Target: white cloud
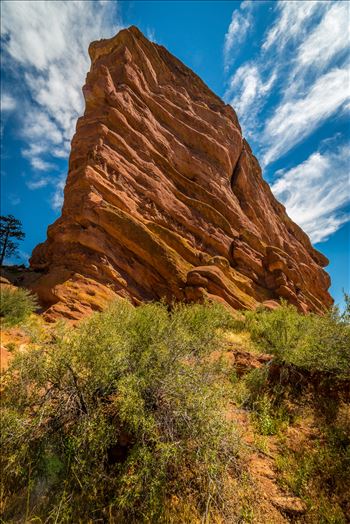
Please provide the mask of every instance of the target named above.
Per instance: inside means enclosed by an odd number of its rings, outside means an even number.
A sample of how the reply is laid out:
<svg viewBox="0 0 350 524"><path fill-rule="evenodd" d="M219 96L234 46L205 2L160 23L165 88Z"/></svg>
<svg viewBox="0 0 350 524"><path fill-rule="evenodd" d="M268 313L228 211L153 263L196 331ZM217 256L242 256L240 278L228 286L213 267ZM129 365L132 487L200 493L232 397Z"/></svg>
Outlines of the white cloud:
<svg viewBox="0 0 350 524"><path fill-rule="evenodd" d="M45 146L38 143L39 144L33 143L31 143L28 148L22 149L21 153L24 158L30 159L39 155L46 152L46 144Z"/></svg>
<svg viewBox="0 0 350 524"><path fill-rule="evenodd" d="M230 80L229 87L223 97L234 107L245 130L248 135L255 124L255 120L262 103L272 88L276 79L276 74L273 70L263 82L261 72L257 64L251 63L246 63L239 68Z"/></svg>
<svg viewBox="0 0 350 524"><path fill-rule="evenodd" d="M305 34L313 15L322 13L324 9L319 2L306 0L297 2L285 1L276 2L277 17L275 22L267 34L261 48L261 55L254 60L242 64L229 81L229 86L224 96L237 112L244 130L248 137L254 135L257 139L258 127L262 127L257 116L266 103L270 92L283 77L289 78L291 71L291 67L286 71L286 63L290 62L290 67L295 62L293 56L287 56L286 45L291 41L294 45L298 44ZM251 14L251 3L248 19L241 14L242 7L241 3L241 11L234 10L230 29L225 37L224 55L226 59L224 68L227 72L231 53L227 52L227 47L231 48L234 41L234 30L239 35L238 27L242 17L242 21L249 21L249 26L244 29L242 33L244 38L253 21ZM293 88L287 82L284 87L286 91Z"/></svg>
<svg viewBox="0 0 350 524"><path fill-rule="evenodd" d="M70 140L68 140L66 141L58 147L55 147L51 149L50 150L51 155L57 158L65 158L69 155L70 149Z"/></svg>
<svg viewBox="0 0 350 524"><path fill-rule="evenodd" d="M270 91L275 78L274 74L264 83L261 78L259 69L256 65L247 63L239 68L231 79L229 89L225 92L225 97L229 97L233 95L231 102L239 113L244 114L259 96L263 95Z"/></svg>
<svg viewBox="0 0 350 524"><path fill-rule="evenodd" d="M283 2L279 4L280 15L275 25L270 31L263 47L268 50L279 34L283 41L278 40L278 62L283 63L287 55L281 52L281 47L289 39L297 40L289 56L290 67L282 83L283 95L269 120L265 123L260 142L267 150L262 161L267 164L277 159L314 132L319 126L337 112L340 116L347 106L350 99L350 81L348 57L345 53L349 42L349 4L345 2L310 2L304 5L300 2ZM334 59L343 54L343 60L338 67L324 71ZM307 33L304 32L306 20L312 23Z"/></svg>
<svg viewBox="0 0 350 524"><path fill-rule="evenodd" d="M62 208L64 197L64 193L63 195L66 180L66 176L61 176L58 181L58 183L56 180L56 187L54 192L51 196L51 200L50 201L52 209L58 211Z"/></svg>
<svg viewBox="0 0 350 524"><path fill-rule="evenodd" d="M41 189L41 188L45 187L49 184L50 180L51 179L42 178L41 179L33 180L28 180L26 183L27 187L31 190Z"/></svg>
<svg viewBox="0 0 350 524"><path fill-rule="evenodd" d="M16 100L10 95L6 93L1 93L0 107L2 112L8 112L14 110L16 107Z"/></svg>
<svg viewBox="0 0 350 524"><path fill-rule="evenodd" d="M350 147L346 145L334 150L329 150L324 153L317 152L312 154L306 161L287 171L279 171L277 180L272 186L272 190L277 198L284 203L290 217L308 233L313 243L324 241L344 223L349 220L350 216L340 210L350 202L349 182Z"/></svg>
<svg viewBox="0 0 350 524"><path fill-rule="evenodd" d="M34 106L28 109L24 117L24 127L21 133L23 137L29 141L29 145L40 145L40 147L47 149L53 145L59 144L63 142L63 135L62 131L51 118L51 115L46 111Z"/></svg>
<svg viewBox="0 0 350 524"><path fill-rule="evenodd" d="M267 121L263 134L263 143L268 145L269 148L264 157L264 164L267 164L275 160L285 153L309 135L323 122L338 110L350 99L349 86L349 73L348 66L344 68L335 68L327 73L319 77L304 96L298 96L284 100L277 106L272 117Z"/></svg>
<svg viewBox="0 0 350 524"><path fill-rule="evenodd" d="M38 161L40 155L49 153L57 157L67 156L69 151L69 143L74 131L77 118L82 114L83 106L82 86L90 66L88 47L91 41L112 36L120 29L117 16L117 2L90 2L74 0L50 1L20 1L13 0L2 2L1 28L4 41L3 48L5 57L3 64L11 72L14 64L21 75L20 80L16 82L17 86L22 84L26 88L19 94L24 114L22 123L23 127L21 134L28 144L27 150L36 145L42 149L36 156L26 155L36 169L40 169Z"/></svg>
<svg viewBox="0 0 350 524"><path fill-rule="evenodd" d="M233 61L232 51L235 51L235 46L239 46L245 39L251 25L251 3L246 1L241 3L240 8L233 11L231 21L227 32L225 36L223 53L224 55L224 62L225 70L228 70Z"/></svg>
<svg viewBox="0 0 350 524"><path fill-rule="evenodd" d="M47 145L43 145L31 143L29 147L21 151L24 158L28 159L31 165L34 170L45 171L54 170L58 168L53 162L49 162L43 159L41 155L47 153Z"/></svg>
<svg viewBox="0 0 350 524"><path fill-rule="evenodd" d="M31 165L33 168L33 169L41 171L47 171L57 169L55 165L55 164L48 162L40 158L33 158L31 161Z"/></svg>
<svg viewBox="0 0 350 524"><path fill-rule="evenodd" d="M11 205L15 206L20 204L21 203L21 199L20 198L17 194L11 193L7 195Z"/></svg>
<svg viewBox="0 0 350 524"><path fill-rule="evenodd" d="M146 30L146 37L151 41L155 43L157 43L156 35L155 33L155 29L153 28L149 28L149 26Z"/></svg>
<svg viewBox="0 0 350 524"><path fill-rule="evenodd" d="M280 52L290 40L294 41L302 37L304 33L305 27L309 20L315 13L316 11L321 10L327 5L327 2L323 2L307 0L292 1L288 0L278 0L277 5L278 15L276 21L270 29L262 46L262 49L266 51L270 49L273 45L277 44Z"/></svg>
<svg viewBox="0 0 350 524"><path fill-rule="evenodd" d="M299 67L304 67L310 65L315 65L318 69L326 65L337 55L348 48L349 44L350 26L350 4L346 2L333 3L320 22L301 44L298 50L297 60Z"/></svg>

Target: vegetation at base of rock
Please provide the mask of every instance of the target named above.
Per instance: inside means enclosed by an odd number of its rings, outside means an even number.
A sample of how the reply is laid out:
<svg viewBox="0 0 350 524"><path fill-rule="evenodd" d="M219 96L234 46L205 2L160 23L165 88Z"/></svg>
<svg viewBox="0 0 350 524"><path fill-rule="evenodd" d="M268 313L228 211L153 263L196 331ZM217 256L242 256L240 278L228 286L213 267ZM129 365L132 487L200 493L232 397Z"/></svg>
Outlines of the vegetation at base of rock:
<svg viewBox="0 0 350 524"><path fill-rule="evenodd" d="M74 330L58 326L52 340L17 353L3 378L1 471L3 484L2 503L6 521L12 522L42 518L47 522L69 522L106 520L112 522L176 522L177 513L188 514L188 522L219 516L225 520L230 506L227 483L239 471L238 458L239 441L232 423L225 419L225 410L231 394L223 362L208 359L211 352L220 346L219 333L232 322L230 315L222 306L214 305L175 306L170 314L165 304L148 304L135 309L125 301L117 301L103 314L96 314Z"/></svg>
<svg viewBox="0 0 350 524"><path fill-rule="evenodd" d="M244 327L250 332L252 341L264 352L273 354L277 362L291 364L298 367L315 371L327 372L339 376L350 376L350 297L345 294L346 307L343 313L336 307L331 308L322 316L313 314L301 315L294 306L282 301L281 306L273 311L262 309L255 312L247 312Z"/></svg>
<svg viewBox="0 0 350 524"><path fill-rule="evenodd" d="M30 342L11 347L10 365L3 375L1 460L2 482L1 508L3 522L72 522L227 523L296 522L310 524L345 524L350 508L347 480L350 475L350 409L348 349L349 323L349 300L346 296L347 309L341 314L336 308L321 317L314 315L302 316L293 307L283 303L278 310L240 313L234 317L219 304L175 305L152 303L135 308L125 301L114 302L104 313L96 314L73 329L63 323L48 324L33 314L19 328Z"/></svg>
<svg viewBox="0 0 350 524"><path fill-rule="evenodd" d="M26 320L30 315L38 309L37 298L27 290L18 288L16 289L9 286L1 286L0 295L0 315L1 321L4 326L14 326L19 324Z"/></svg>
<svg viewBox="0 0 350 524"><path fill-rule="evenodd" d="M334 524L346 524L350 508L349 503L350 454L349 429L349 421L341 413L330 426L320 425L318 433L313 442L302 443L299 449L283 449L275 460L281 484L305 501L307 506L308 522Z"/></svg>
<svg viewBox="0 0 350 524"><path fill-rule="evenodd" d="M283 488L302 500L305 505L305 513L299 522L333 524L345 524L350 511L350 494L348 482L350 475L350 308L349 296L345 296L346 307L343 313L334 308L322 317L312 315L302 316L291 306L284 303L279 309L272 311L263 310L246 313L244 320L234 325L235 331L248 330L255 346L271 354L271 362L240 377L233 373L232 379L235 402L249 412L254 434L254 441L261 452L270 456L269 442L273 443L275 467L278 481Z"/></svg>
<svg viewBox="0 0 350 524"><path fill-rule="evenodd" d="M262 452L270 456L268 439L272 439L277 450L274 455L277 480L282 488L303 500L306 509L302 519L296 521L314 524L345 524L350 510L350 494L348 480L350 476L350 413L349 398L334 388L330 390L313 383L305 384L301 391L295 387L295 377L291 376L282 384L272 378L267 367L251 371L235 383L239 395L235 397L249 412L255 433L255 441ZM344 387L349 388L349 380Z"/></svg>

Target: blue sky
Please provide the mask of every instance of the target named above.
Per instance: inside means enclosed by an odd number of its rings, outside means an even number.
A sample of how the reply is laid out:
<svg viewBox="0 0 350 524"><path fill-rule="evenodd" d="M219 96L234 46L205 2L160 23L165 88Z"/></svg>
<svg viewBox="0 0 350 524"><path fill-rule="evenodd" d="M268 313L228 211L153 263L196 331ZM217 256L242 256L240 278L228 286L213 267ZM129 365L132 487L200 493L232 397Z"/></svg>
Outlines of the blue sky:
<svg viewBox="0 0 350 524"><path fill-rule="evenodd" d="M336 301L342 302L342 289L349 292L350 198L349 178L350 148L349 8L349 2L305 1L130 1L11 1L2 1L1 122L1 214L12 213L23 222L26 238L21 244L19 262L26 262L34 246L46 238L46 227L59 217L70 145L77 118L84 108L81 90L89 64L87 49L90 41L112 36L123 27L135 24L151 39L167 48L200 76L211 88L237 111L243 130L262 166L265 179L270 183L277 198L285 204L289 214L310 236L315 246L330 258L331 291Z"/></svg>

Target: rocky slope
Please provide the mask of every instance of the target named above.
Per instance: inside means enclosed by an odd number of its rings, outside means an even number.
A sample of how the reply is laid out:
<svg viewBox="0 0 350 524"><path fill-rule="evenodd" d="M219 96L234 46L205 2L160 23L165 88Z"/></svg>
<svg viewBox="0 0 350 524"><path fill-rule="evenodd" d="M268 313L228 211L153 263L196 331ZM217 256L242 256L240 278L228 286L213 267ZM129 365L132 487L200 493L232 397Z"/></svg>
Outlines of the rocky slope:
<svg viewBox="0 0 350 524"><path fill-rule="evenodd" d="M329 276L322 268L329 261L312 247L306 234L289 219L283 206L275 200L267 183L263 180L260 167L242 133L234 110L223 102L190 70L164 48L149 41L133 26L113 38L92 43L89 49L92 64L83 89L86 103L85 115L78 120L72 144L62 216L48 229L48 240L34 249L30 267L43 272L34 287L46 307L48 318L60 315L75 319L88 311L101 308L114 296L129 298L135 304L164 297L168 300L200 300L206 296L223 301L233 308L253 308L260 303L269 303L282 297L297 305L300 310L320 312L333 301L327 291L330 284Z"/></svg>

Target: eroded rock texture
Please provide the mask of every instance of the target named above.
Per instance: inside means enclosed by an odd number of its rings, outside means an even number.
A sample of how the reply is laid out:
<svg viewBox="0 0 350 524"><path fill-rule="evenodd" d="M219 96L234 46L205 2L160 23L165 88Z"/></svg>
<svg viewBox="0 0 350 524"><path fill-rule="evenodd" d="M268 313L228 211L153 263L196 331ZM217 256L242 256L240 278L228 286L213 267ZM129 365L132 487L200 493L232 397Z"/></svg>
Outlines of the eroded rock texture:
<svg viewBox="0 0 350 524"><path fill-rule="evenodd" d="M78 318L87 311L101 308L115 295L129 298L135 304L164 297L168 300L201 300L205 295L223 301L233 308L254 308L257 304L283 297L303 310L321 311L333 302L327 291L330 284L329 276L322 268L329 261L312 247L306 234L288 218L284 208L273 196L267 183L263 180L258 162L242 135L234 110L223 102L192 72L163 47L150 42L133 26L111 39L92 43L89 50L92 64L83 89L86 103L85 115L78 120L72 144L62 216L48 229L48 240L34 249L31 267L44 271L35 289L52 317L62 314L71 318Z"/></svg>

